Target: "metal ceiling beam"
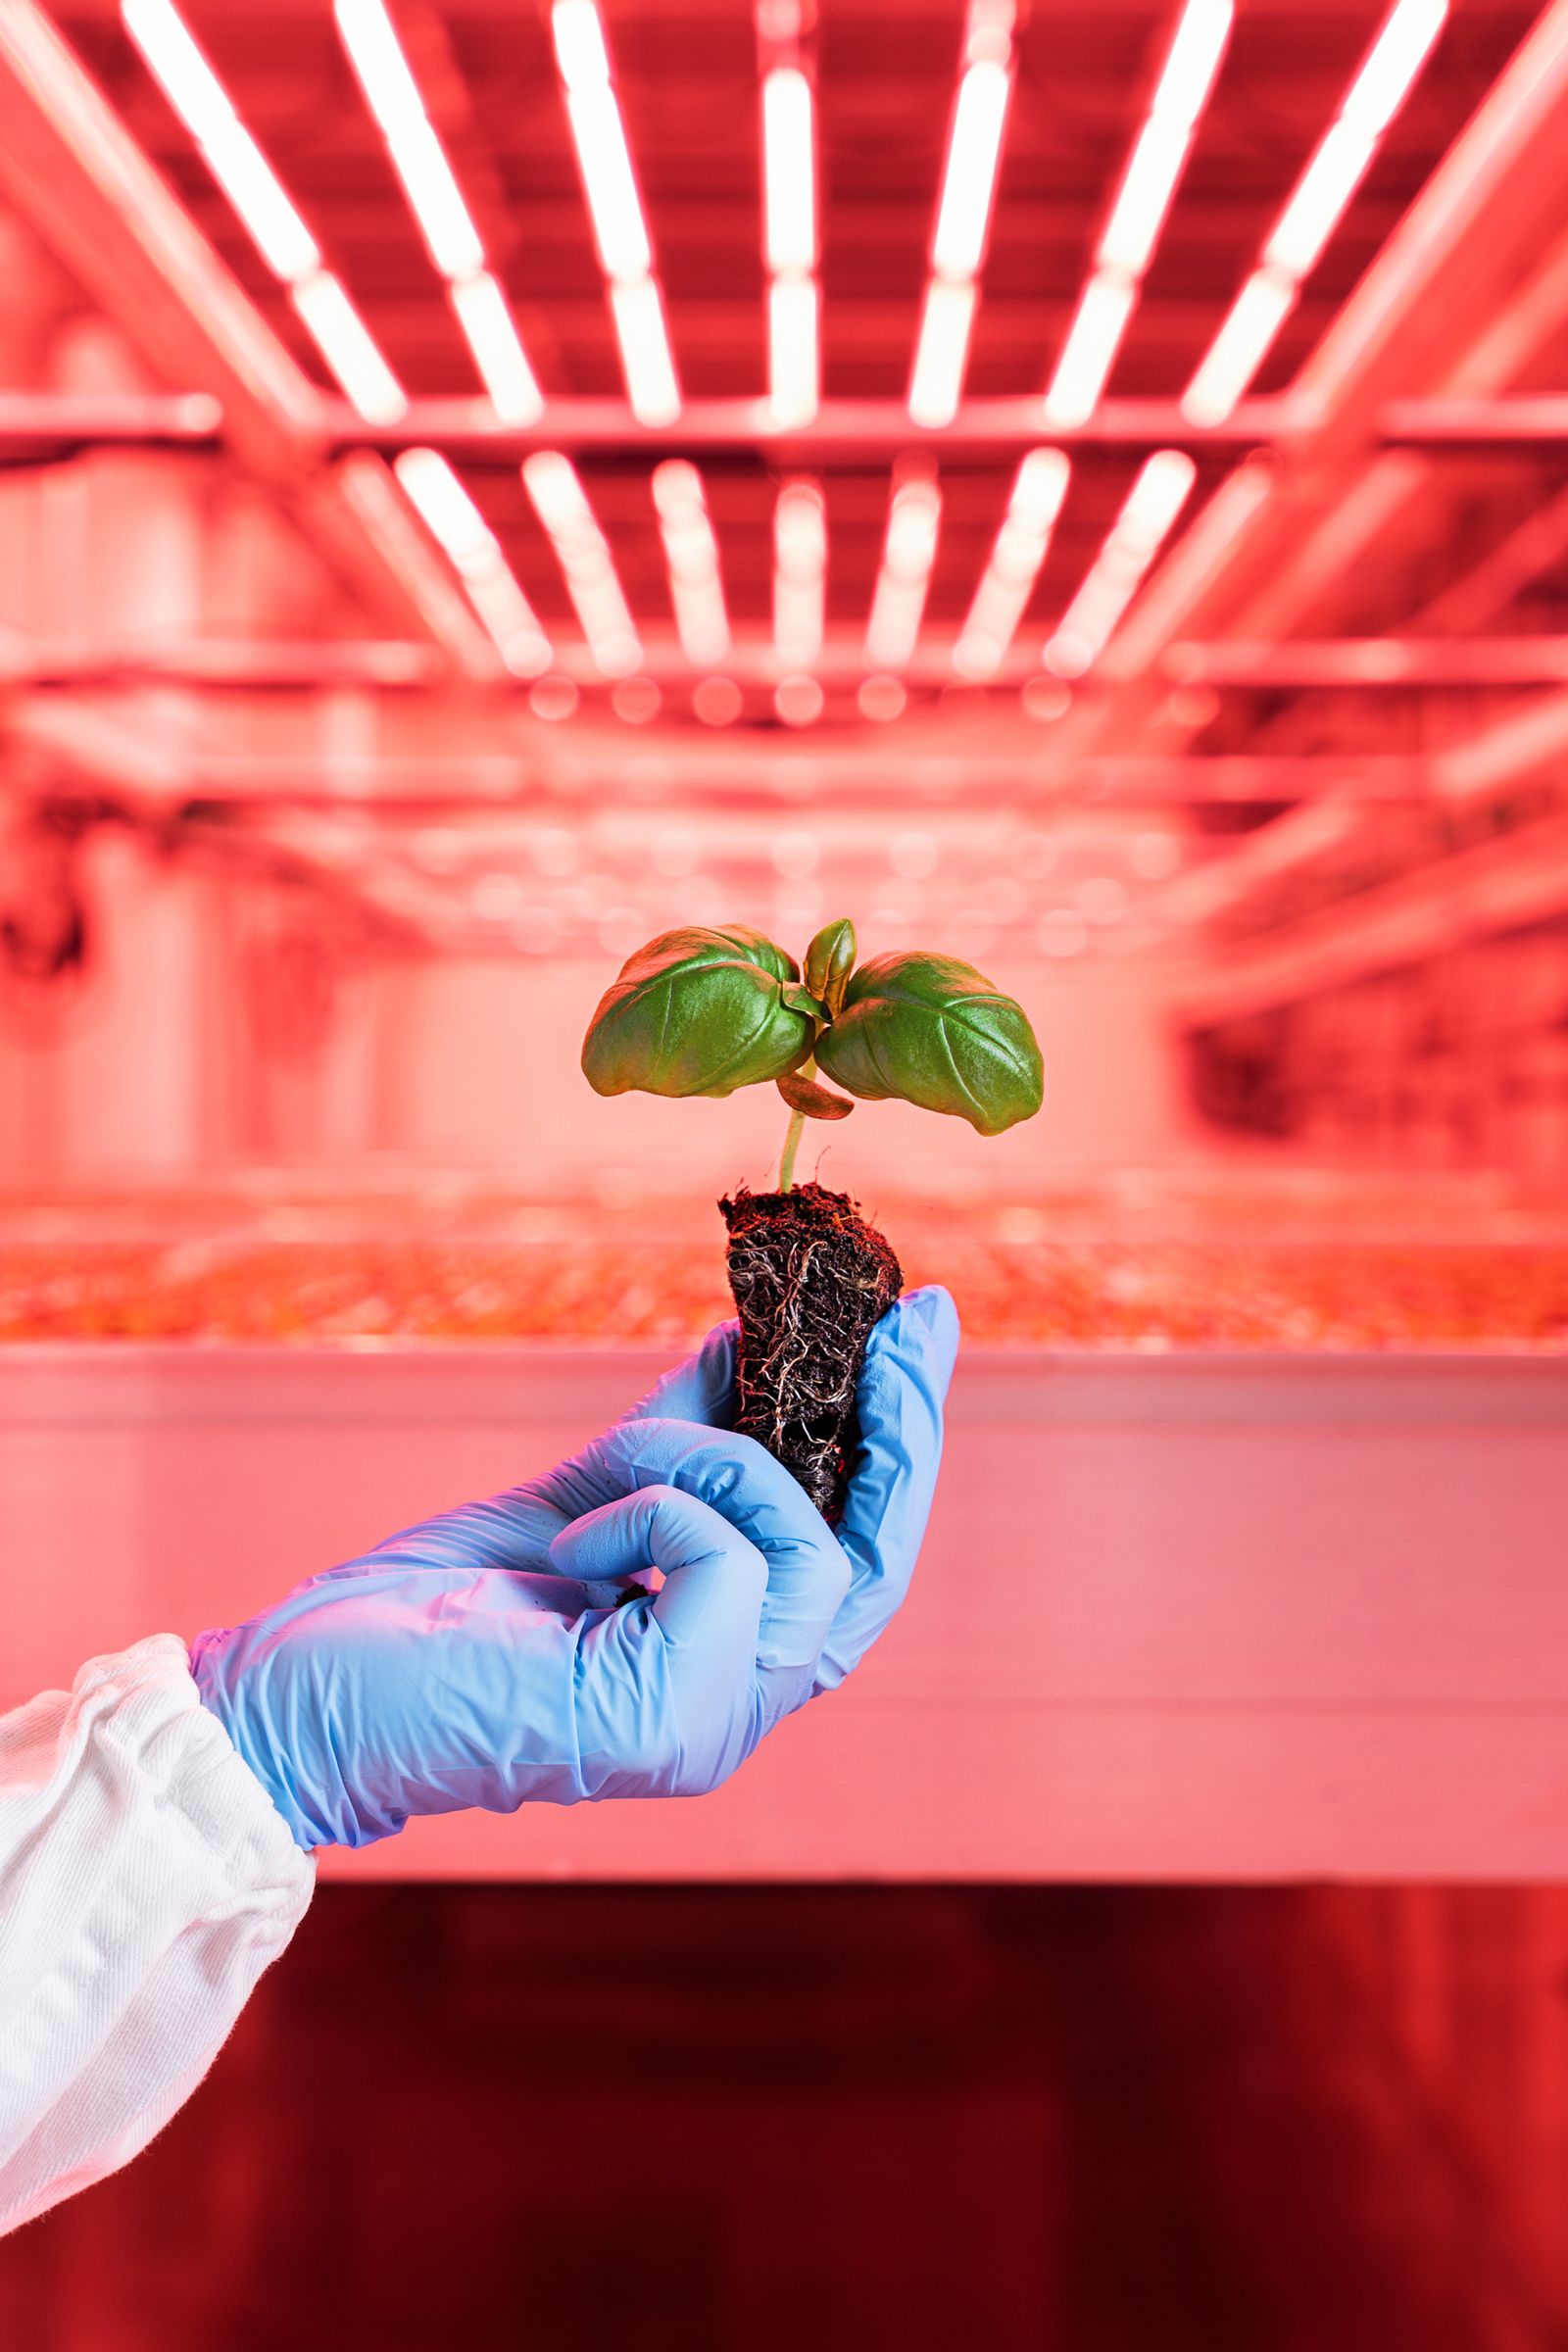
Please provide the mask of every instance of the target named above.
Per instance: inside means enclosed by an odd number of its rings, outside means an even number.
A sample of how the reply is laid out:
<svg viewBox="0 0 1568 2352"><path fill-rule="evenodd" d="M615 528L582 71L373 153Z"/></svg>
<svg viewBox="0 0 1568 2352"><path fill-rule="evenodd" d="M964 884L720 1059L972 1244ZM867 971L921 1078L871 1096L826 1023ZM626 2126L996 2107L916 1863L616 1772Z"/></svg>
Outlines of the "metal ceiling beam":
<svg viewBox="0 0 1568 2352"><path fill-rule="evenodd" d="M254 758L204 759L189 779L189 797L294 807L337 806L354 810L486 809L521 798L538 799L539 776L531 762L488 756L441 760L393 759L368 762L320 764L318 756L301 760ZM652 787L680 773L683 797L698 803L715 796L755 805L770 796L772 770L791 785L807 780L836 807L895 800L907 808L909 792L952 783L950 760L939 755L903 760L891 780L863 757L841 749L768 756L747 745L748 777L738 777L733 753L696 734L664 755L609 754L583 763L579 782L593 776L592 807L600 812L620 794L626 806L647 808ZM1282 803L1332 794L1397 805L1428 797L1428 778L1416 760L1392 756L1356 764L1340 760L1105 760L1088 768L1078 782L1084 798L1097 804L1148 807ZM1028 771L1018 755L965 760L958 788L946 794L948 808L967 808L987 795L1014 799ZM567 779L551 762L550 783L563 786Z"/></svg>
<svg viewBox="0 0 1568 2352"><path fill-rule="evenodd" d="M1435 753L1432 762L1433 787L1439 796L1452 804L1465 804L1498 796L1538 777L1559 777L1568 754L1568 690L1538 695L1490 724Z"/></svg>
<svg viewBox="0 0 1568 2352"><path fill-rule="evenodd" d="M322 401L321 430L331 449L371 448L390 454L416 444L436 447L459 463L506 467L538 449L563 449L584 457L737 456L753 453L781 462L851 465L923 447L944 462L1008 463L1035 447L1059 447L1083 458L1139 456L1164 447L1230 459L1266 449L1311 452L1327 420L1322 404L1301 392L1247 399L1222 424L1195 425L1174 400L1107 399L1079 426L1049 428L1038 396L981 396L963 402L952 423L932 429L913 424L899 401L860 398L824 401L808 426L779 427L760 399L687 400L677 420L662 428L640 425L623 400L583 396L552 399L542 419L527 429L502 423L486 401L457 397L416 400L393 425L368 425L340 401ZM1403 399L1385 403L1363 418L1362 455L1382 448L1424 452L1435 457L1512 456L1533 459L1568 454L1568 395L1466 399Z"/></svg>
<svg viewBox="0 0 1568 2352"><path fill-rule="evenodd" d="M760 399L702 399L686 403L677 421L663 427L641 424L622 398L556 397L539 422L526 427L504 422L485 399L459 396L415 400L395 423L369 424L346 402L307 385L297 416L297 440L319 458L368 451L390 457L412 447L432 447L465 466L509 470L539 449L652 466L672 453L710 459L755 456L769 462L847 466L887 461L911 447L927 447L949 462L1004 466L1034 447L1059 444L1086 455L1136 456L1166 445L1230 456L1269 445L1298 428L1282 402L1250 403L1223 426L1189 425L1173 401L1106 402L1087 425L1048 433L1037 397L981 399L964 405L952 424L935 430L915 426L899 401L851 400L824 403L810 425L781 429ZM225 413L201 395L94 397L0 390L0 465L29 464L94 447L212 449Z"/></svg>
<svg viewBox="0 0 1568 2352"><path fill-rule="evenodd" d="M368 451L390 457L412 447L430 447L466 466L509 469L539 449L653 465L671 453L713 458L756 455L770 462L853 465L890 459L912 447L929 447L947 462L1009 463L1030 448L1055 443L1090 455L1134 456L1167 445L1231 456L1272 444L1299 428L1299 422L1279 400L1248 403L1223 426L1189 425L1173 401L1106 402L1087 425L1048 433L1037 396L982 399L965 404L952 425L933 430L915 426L899 401L850 399L824 403L809 426L779 428L760 399L701 399L686 403L677 422L657 428L640 424L623 398L556 397L538 423L525 427L502 421L487 399L457 396L415 400L395 423L369 424L345 401L319 391L302 377L291 402L293 448L318 458ZM207 393L98 395L0 390L0 466L37 463L96 447L214 449L221 427L229 426L243 454L251 454L243 404L234 418Z"/></svg>
<svg viewBox="0 0 1568 2352"><path fill-rule="evenodd" d="M208 455L220 448L223 414L220 401L204 393L94 395L0 391L0 467L7 468L57 462L93 450L179 451Z"/></svg>
<svg viewBox="0 0 1568 2352"><path fill-rule="evenodd" d="M447 397L415 401L395 424L368 424L345 402L308 385L296 414L299 444L328 455L433 447L466 466L503 469L542 448L651 465L672 453L716 459L754 454L770 462L848 466L890 458L912 447L927 447L946 463L1007 464L1031 448L1057 445L1078 455L1136 456L1163 446L1229 457L1309 441L1315 420L1309 407L1285 395L1247 401L1224 424L1200 428L1188 423L1175 401L1108 400L1080 427L1047 430L1036 397L981 397L963 404L952 425L931 429L913 425L900 402L864 399L830 400L808 427L779 428L760 400L695 399L669 426L645 427L621 399L585 396L555 398L538 423L524 428L504 422L482 398ZM94 394L0 390L0 467L35 464L102 448L213 451L221 445L225 412L210 394ZM1460 401L1411 400L1388 403L1371 421L1370 442L1439 457L1514 456L1531 460L1568 455L1568 395Z"/></svg>
<svg viewBox="0 0 1568 2352"><path fill-rule="evenodd" d="M218 693L302 694L348 686L398 693L443 689L448 675L431 648L402 640L193 639L162 642L36 640L0 630L0 685L46 690L174 685ZM1568 635L1495 639L1360 639L1175 645L1164 658L1164 671L1171 683L1265 693L1321 690L1469 690L1568 684ZM922 647L899 677L919 695L940 691L979 710L1040 674L1035 653L1021 647L981 690L956 680L948 642L939 638ZM744 688L768 692L787 670L766 634L736 637L721 673ZM827 691L852 692L868 674L862 635L858 630L831 633L811 673ZM661 632L645 639L639 676L681 698L690 694L699 678L675 638ZM612 695L617 683L600 672L584 645L560 647L551 672L590 694ZM495 689L510 696L530 692L531 680L500 676Z"/></svg>
<svg viewBox="0 0 1568 2352"><path fill-rule="evenodd" d="M464 674L488 675L496 665L493 649L451 577L414 525L388 479L377 490L365 469L385 470L368 455L350 462L358 471L322 467L318 430L318 394L165 183L35 0L0 0L0 191L163 378L218 401L225 438L243 465L286 503L307 540L374 609L432 639Z"/></svg>
<svg viewBox="0 0 1568 2352"><path fill-rule="evenodd" d="M0 684L23 689L131 689L151 685L174 685L218 693L305 693L345 685L393 692L444 690L450 678L431 648L408 640L161 639L41 639L0 629ZM720 674L744 688L767 694L790 669L764 630L736 635ZM673 695L689 696L701 677L671 631L645 631L638 675ZM828 691L852 693L868 675L862 631L832 631L810 674ZM977 693L956 679L948 639L933 639L899 675L919 694L951 688L956 698L977 703ZM556 649L551 672L590 694L611 695L618 682L600 671L582 639L573 636ZM1024 645L987 685L1005 693L1039 673L1035 653ZM526 695L533 681L498 672L490 682L498 695Z"/></svg>
<svg viewBox="0 0 1568 2352"><path fill-rule="evenodd" d="M656 460L673 454L710 460L754 455L783 464L843 465L885 461L903 451L926 447L945 462L1008 463L1033 448L1048 444L1115 456L1138 455L1168 446L1231 457L1270 444L1298 426L1283 402L1245 403L1224 425L1200 427L1187 421L1175 401L1108 400L1088 423L1068 431L1048 431L1038 395L973 400L964 404L952 423L936 429L917 426L896 400L825 400L809 425L780 428L760 398L687 400L677 420L665 426L640 425L621 399L575 397L553 399L538 423L525 429L501 423L488 402L462 398L415 400L404 416L392 424L370 427L340 403L324 404L322 425L329 448L370 448L390 454L413 445L431 446L462 464L510 466L539 449L563 450L576 456Z"/></svg>
<svg viewBox="0 0 1568 2352"><path fill-rule="evenodd" d="M1350 790L1330 790L1245 835L1201 872L1181 877L1162 895L1158 912L1171 923L1192 926L1209 922L1239 907L1289 873L1342 850L1353 842L1368 817L1359 797ZM1524 707L1436 750L1419 764L1427 790L1437 803L1454 809L1489 799L1539 776L1559 774L1568 752L1568 689L1534 696Z"/></svg>
<svg viewBox="0 0 1568 2352"><path fill-rule="evenodd" d="M1566 487L1531 512L1477 564L1445 586L1410 617L1411 632L1444 636L1478 635L1495 624L1545 574L1568 554L1568 491Z"/></svg>
<svg viewBox="0 0 1568 2352"><path fill-rule="evenodd" d="M309 694L341 686L395 693L442 691L449 675L433 649L414 641L339 639L42 640L0 629L0 685L23 690L134 689L170 685L221 694ZM1568 635L1492 639L1391 638L1177 644L1164 657L1164 674L1173 684L1253 692L1508 689L1568 684ZM982 690L956 681L947 640L932 639L899 675L919 696L941 691L957 708L989 709L1040 673L1034 652L1021 647ZM830 633L811 674L826 690L844 695L858 687L868 673L862 634L854 630ZM745 689L767 694L786 671L769 637L760 632L735 639L722 674ZM645 640L639 681L651 680L682 704L699 680L677 640L662 632ZM560 647L552 672L589 694L612 695L617 683L599 671L583 644ZM531 680L498 676L494 690L511 697L530 692Z"/></svg>
<svg viewBox="0 0 1568 2352"><path fill-rule="evenodd" d="M1568 395L1533 395L1508 398L1434 399L1389 403L1379 416L1379 433L1386 446L1445 457L1512 455L1532 459L1560 459L1568 450Z"/></svg>
<svg viewBox="0 0 1568 2352"><path fill-rule="evenodd" d="M228 693L313 693L339 687L394 690L449 688L450 672L434 648L412 640L345 640L193 639L149 643L35 639L0 628L0 685L18 689L135 689L150 686L174 686Z"/></svg>
<svg viewBox="0 0 1568 2352"><path fill-rule="evenodd" d="M1178 643L1167 652L1163 664L1167 677L1179 683L1260 692L1400 689L1482 689L1568 684L1568 635L1488 639L1365 638L1338 640L1288 639L1277 642Z"/></svg>
<svg viewBox="0 0 1568 2352"><path fill-rule="evenodd" d="M1184 988L1173 1009L1191 1026L1204 1026L1345 987L1452 951L1458 946L1568 913L1568 818L1552 818L1512 836L1447 858L1206 959L1201 977ZM1205 876L1200 872L1190 877L1195 895L1201 892Z"/></svg>
<svg viewBox="0 0 1568 2352"><path fill-rule="evenodd" d="M1113 759L1088 762L1067 793L1038 789L1038 729L1018 715L991 730L989 748L956 754L940 728L890 762L867 758L835 733L781 739L777 730L671 728L656 738L601 720L541 739L539 751L451 748L439 758L391 752L371 758L323 758L318 739L302 730L298 748L239 754L189 746L145 757L134 722L59 696L24 704L17 734L45 759L26 774L26 789L70 790L72 776L85 777L96 795L108 775L137 806L168 814L196 802L329 809L395 820L528 807L565 816L619 808L648 816L682 808L884 808L896 802L910 821L989 808L1092 816L1097 808L1161 809L1331 802L1410 805L1432 797L1430 765L1409 757Z"/></svg>

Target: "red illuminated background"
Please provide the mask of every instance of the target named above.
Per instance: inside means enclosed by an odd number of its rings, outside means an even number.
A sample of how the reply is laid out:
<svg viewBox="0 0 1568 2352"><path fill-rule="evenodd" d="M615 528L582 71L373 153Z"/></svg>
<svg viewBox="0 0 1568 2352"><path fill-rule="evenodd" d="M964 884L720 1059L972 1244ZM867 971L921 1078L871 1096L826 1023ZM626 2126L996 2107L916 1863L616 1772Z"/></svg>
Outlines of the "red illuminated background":
<svg viewBox="0 0 1568 2352"><path fill-rule="evenodd" d="M778 1103L594 1099L576 1069L582 1023L622 956L671 922L746 919L792 947L848 910L870 951L925 943L973 959L1030 1007L1051 1074L1046 1116L993 1144L898 1104L860 1106L820 1163L882 1213L912 1278L950 1281L968 1334L942 1494L915 1598L850 1694L789 1726L712 1804L427 1825L337 1872L195 2104L137 2167L0 2249L0 2337L35 2352L320 2346L866 2344L1535 2352L1568 2339L1566 1974L1568 1175L1568 0L770 0L0 1L0 1704L164 1622L188 1631L577 1441L724 1306L712 1198L769 1170Z"/></svg>
<svg viewBox="0 0 1568 2352"><path fill-rule="evenodd" d="M891 1109L861 1119L835 1158L859 1185L1026 1205L1065 1181L1217 1158L1498 1172L1550 1192L1564 1161L1561 559L1563 21L1504 5L1077 7L640 8L344 5L17 5L0 28L7 294L0 320L8 940L0 1173L15 1193L207 1182L265 1165L359 1188L438 1164L552 1200L695 1189L766 1163L765 1105L592 1104L572 1074L582 1017L615 959L670 920L744 915L795 943L848 906L871 948L926 937L1012 981L1038 1013L1054 1077L1049 1121L994 1150Z"/></svg>

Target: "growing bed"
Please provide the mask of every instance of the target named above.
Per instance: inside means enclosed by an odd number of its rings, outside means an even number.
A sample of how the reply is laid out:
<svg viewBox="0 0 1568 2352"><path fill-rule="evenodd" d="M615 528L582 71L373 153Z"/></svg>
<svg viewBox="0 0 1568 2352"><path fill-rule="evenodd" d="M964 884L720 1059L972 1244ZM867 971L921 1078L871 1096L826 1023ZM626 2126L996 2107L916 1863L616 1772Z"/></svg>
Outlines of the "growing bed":
<svg viewBox="0 0 1568 2352"><path fill-rule="evenodd" d="M330 1868L358 1875L660 1877L1560 1877L1568 1863L1568 1246L1546 1234L1299 1237L1034 1238L1013 1219L896 1229L912 1279L941 1265L967 1322L943 1487L914 1599L849 1691L786 1726L739 1779L710 1801L437 1821ZM715 1252L676 1234L642 1250L513 1216L510 1227L436 1242L387 1228L374 1240L237 1228L176 1243L145 1232L95 1242L34 1222L0 1244L0 1696L15 1698L143 1631L223 1621L412 1518L555 1458L645 1387L678 1342L721 1310Z"/></svg>
<svg viewBox="0 0 1568 2352"><path fill-rule="evenodd" d="M87 1231L0 1233L0 1342L100 1339L307 1344L347 1339L496 1343L530 1341L684 1346L733 1309L724 1281L718 1224L632 1239L632 1222L534 1209L446 1239L401 1229L343 1238L322 1215L265 1220L176 1240ZM1042 1211L1010 1209L977 1221L905 1212L889 1218L908 1283L941 1278L955 1294L969 1344L1007 1347L1324 1348L1568 1347L1568 1237L1533 1230L1511 1240L1489 1233L1303 1230L1294 1234L1060 1233Z"/></svg>

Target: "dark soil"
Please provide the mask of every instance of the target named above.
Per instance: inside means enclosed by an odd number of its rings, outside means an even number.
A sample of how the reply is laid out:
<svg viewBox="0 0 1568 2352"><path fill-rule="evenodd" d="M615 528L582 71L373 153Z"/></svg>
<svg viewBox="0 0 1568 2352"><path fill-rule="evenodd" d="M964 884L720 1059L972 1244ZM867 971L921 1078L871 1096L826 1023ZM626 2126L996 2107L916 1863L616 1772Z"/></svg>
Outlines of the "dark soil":
<svg viewBox="0 0 1568 2352"><path fill-rule="evenodd" d="M903 1287L899 1262L886 1239L862 1218L851 1198L809 1183L783 1194L742 1192L718 1203L729 1230L728 1275L741 1322L737 1371L738 1430L758 1440L788 1468L830 1524L841 1516L858 1438L854 1399L870 1331Z"/></svg>

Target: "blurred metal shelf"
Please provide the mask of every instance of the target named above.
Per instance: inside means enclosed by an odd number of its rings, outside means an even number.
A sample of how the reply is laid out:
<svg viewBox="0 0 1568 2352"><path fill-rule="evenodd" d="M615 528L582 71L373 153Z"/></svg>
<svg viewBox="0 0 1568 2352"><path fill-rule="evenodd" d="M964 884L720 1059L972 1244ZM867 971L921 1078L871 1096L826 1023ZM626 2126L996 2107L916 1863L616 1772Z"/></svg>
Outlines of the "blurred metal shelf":
<svg viewBox="0 0 1568 2352"><path fill-rule="evenodd" d="M1559 1878L1568 1866L1568 1359L1521 1354L1084 1353L972 1349L955 1385L949 1462L915 1593L897 1628L845 1692L786 1725L741 1777L708 1801L453 1817L323 1867L343 1877L707 1880ZM503 1486L567 1450L648 1385L664 1351L610 1347L251 1348L118 1345L19 1346L0 1352L0 1696L13 1701L143 1632L223 1622L425 1512Z"/></svg>

